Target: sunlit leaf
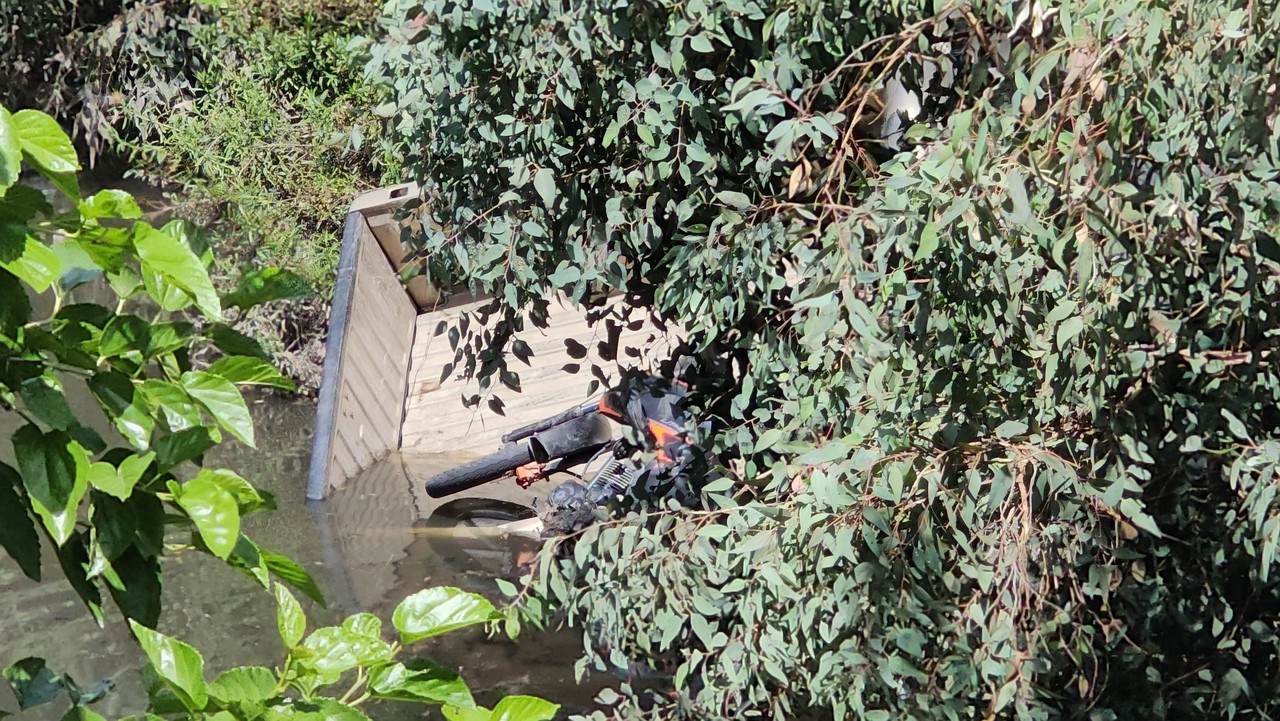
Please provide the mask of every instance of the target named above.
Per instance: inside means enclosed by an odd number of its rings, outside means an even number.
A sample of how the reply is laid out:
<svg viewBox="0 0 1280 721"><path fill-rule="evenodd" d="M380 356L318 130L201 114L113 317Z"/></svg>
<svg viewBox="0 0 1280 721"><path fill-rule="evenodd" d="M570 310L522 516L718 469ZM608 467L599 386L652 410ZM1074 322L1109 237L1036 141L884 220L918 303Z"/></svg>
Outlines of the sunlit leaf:
<svg viewBox="0 0 1280 721"><path fill-rule="evenodd" d="M272 587L277 603L277 623L281 638L286 648L293 648L301 641L305 634L306 626L306 618L301 606L291 593L281 585L277 583Z"/></svg>
<svg viewBox="0 0 1280 721"><path fill-rule="evenodd" d="M14 130L22 150L31 161L45 171L58 174L78 172L80 168L76 152L70 139L51 116L40 111L28 109L12 114L10 127Z"/></svg>
<svg viewBox="0 0 1280 721"><path fill-rule="evenodd" d="M263 268L249 271L242 275L235 291L223 296L222 301L226 307L238 307L244 310L270 301L303 298L310 295L314 292L310 284L298 274L286 269L274 268Z"/></svg>
<svg viewBox="0 0 1280 721"><path fill-rule="evenodd" d="M154 631L131 620L130 625L134 634L154 669L189 711L199 711L204 709L208 701L207 689L203 674L204 668L203 658L196 650L187 644Z"/></svg>
<svg viewBox="0 0 1280 721"><path fill-rule="evenodd" d="M229 556L239 537L240 515L236 498L218 483L207 476L201 475L181 486L176 494L176 501L192 521L204 542L215 555L225 560Z"/></svg>
<svg viewBox="0 0 1280 721"><path fill-rule="evenodd" d="M208 373L219 376L233 383L241 385L263 385L290 391L296 390L294 384L284 376L270 363L259 358L247 356L227 356L216 361L206 369Z"/></svg>
<svg viewBox="0 0 1280 721"><path fill-rule="evenodd" d="M229 381L211 373L200 371L183 373L182 380L182 387L231 434L249 446L254 446L254 434L253 421L241 392Z"/></svg>
<svg viewBox="0 0 1280 721"><path fill-rule="evenodd" d="M459 708L473 708L475 703L465 682L456 672L427 662L416 662L409 665L397 663L377 668L370 674L369 689L374 698L393 700L426 702L447 705Z"/></svg>
<svg viewBox="0 0 1280 721"><path fill-rule="evenodd" d="M12 117L7 109L0 107L0 192L4 191L18 181L21 171L22 149Z"/></svg>
<svg viewBox="0 0 1280 721"><path fill-rule="evenodd" d="M203 263L193 251L170 234L141 224L135 225L134 244L144 269L153 271L188 294L206 316L214 320L221 320L221 304Z"/></svg>
<svg viewBox="0 0 1280 721"><path fill-rule="evenodd" d="M410 643L495 619L498 615L492 603L481 596L452 587L436 587L420 591L404 599L395 609L392 620L404 643Z"/></svg>
<svg viewBox="0 0 1280 721"><path fill-rule="evenodd" d="M504 698L496 704L492 712L491 721L548 721L554 717L560 706L539 698L530 696L509 696Z"/></svg>
<svg viewBox="0 0 1280 721"><path fill-rule="evenodd" d="M276 684L275 675L267 668L255 666L248 666L229 669L221 674L206 686L210 697L223 704L265 701L273 697Z"/></svg>

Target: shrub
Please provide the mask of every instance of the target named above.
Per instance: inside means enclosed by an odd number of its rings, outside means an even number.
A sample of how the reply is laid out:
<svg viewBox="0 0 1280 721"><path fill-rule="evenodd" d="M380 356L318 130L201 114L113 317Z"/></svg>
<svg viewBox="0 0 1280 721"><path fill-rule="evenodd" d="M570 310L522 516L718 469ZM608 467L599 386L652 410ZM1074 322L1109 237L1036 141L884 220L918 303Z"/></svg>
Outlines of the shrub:
<svg viewBox="0 0 1280 721"><path fill-rule="evenodd" d="M703 511L660 510L615 521L548 548L522 596L535 619L561 609L588 632L583 668L646 663L669 675L680 694L649 699L661 717L1084 718L1260 716L1276 713L1276 571L1280 377L1275 363L1280 261L1276 86L1279 14L1247 2L996 3L644 2L402 2L387 4L387 33L369 67L395 94L382 109L437 222L417 240L437 270L469 277L504 301L516 339L544 293L558 288L580 302L597 289L616 289L686 331L690 344L736 360L735 392L706 402L736 480L708 487ZM902 87L920 104L910 120L880 115ZM624 694L617 714L636 712L639 697ZM885 120L901 120L903 133L886 138Z"/></svg>

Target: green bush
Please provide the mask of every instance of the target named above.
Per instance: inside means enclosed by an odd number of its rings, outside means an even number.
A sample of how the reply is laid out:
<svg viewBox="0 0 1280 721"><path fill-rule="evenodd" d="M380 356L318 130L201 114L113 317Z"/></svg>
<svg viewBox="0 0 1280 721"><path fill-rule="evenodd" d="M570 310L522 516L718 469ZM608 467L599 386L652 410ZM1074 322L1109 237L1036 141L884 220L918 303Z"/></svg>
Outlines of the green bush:
<svg viewBox="0 0 1280 721"><path fill-rule="evenodd" d="M233 292L217 293L207 271L213 261L204 235L182 220L157 228L141 220L142 212L129 193L110 189L82 198L77 175L81 168L70 139L51 116L29 108L12 114L0 105L0 420L9 428L17 469L0 461L0 548L28 578L39 581L47 564L41 540L96 621L102 625L111 596L148 659L148 719L335 719L369 721L358 707L367 701L404 701L438 706L449 721L547 721L559 707L529 695L502 698L492 710L477 706L459 674L401 652L420 641L479 624L503 625L514 639L520 620L473 593L445 587L420 590L399 603L390 619L398 641L384 640L381 620L365 612L308 633L302 607L282 581L323 605L321 592L307 571L291 559L262 548L241 532L242 517L274 508L274 499L228 469L202 468L205 453L227 434L252 447L255 427L241 389L249 385L293 389L256 343L224 322L224 312L297 296L309 288L293 272L267 268L246 274ZM155 631L161 616L162 554L185 536L191 547L225 561L276 594L279 633L288 653L280 669L232 668L208 683L202 657L193 647ZM86 689L47 668L39 657L8 663L2 672L22 711L68 696L68 721L103 721L89 706L110 689L102 684ZM81 389L101 407L100 417L72 413L67 389ZM44 176L59 192L60 211L22 177L24 170ZM222 356L206 367L195 368L191 357L211 352ZM350 683L340 697L329 690L339 682Z"/></svg>
<svg viewBox="0 0 1280 721"><path fill-rule="evenodd" d="M178 29L209 60L191 79L192 90L173 102L146 103L127 112L120 125L122 144L140 174L158 184L176 183L183 188L179 212L210 219L227 240L217 253L226 276L254 263L286 266L297 270L326 296L333 283L345 207L360 192L394 180L398 166L390 157L377 151L378 122L368 111L376 102L376 91L362 79L362 52L351 42L367 27L367 19L319 4L257 4L233 2Z"/></svg>
<svg viewBox="0 0 1280 721"><path fill-rule="evenodd" d="M278 670L255 666L227 668L211 681L205 678L204 657L192 646L133 622L132 629L149 662L142 672L149 699L147 714L129 719L172 719L176 721L216 718L223 721L338 719L345 721L370 721L360 706L368 702L406 702L437 706L448 721L550 721L559 706L533 696L505 696L491 710L477 705L467 684L457 673L423 658L405 658L403 652L416 643L480 624L493 624L503 617L486 598L455 588L438 586L414 593L398 604L391 619L397 641L385 641L382 621L370 613L356 613L338 624L307 632L307 620L299 602L281 585L275 584L278 630L288 654ZM105 721L88 707L108 690L94 687L86 692L68 676L56 674L39 658L26 658L3 670L22 711L59 700L65 693L73 708L62 718L72 721ZM344 692L330 690L348 683Z"/></svg>
<svg viewBox="0 0 1280 721"><path fill-rule="evenodd" d="M645 663L669 675L679 695L649 699L663 718L1150 718L1269 717L1277 712L1277 576L1280 371L1276 367L1280 281L1277 93L1280 14L1259 4L1140 0L1019 4L759 2L401 2L387 4L387 37L375 50L369 70L395 93L382 110L439 227L418 240L437 270L470 277L505 300L516 339L548 289L582 300L599 287L617 289L685 331L692 345L736 360L735 392L706 402L735 480L708 487L702 511L657 510L604 525L549 548L521 596L536 619L561 609L588 632L583 668ZM882 107L899 84L921 102L900 137L886 138ZM638 696L623 695L617 714L637 713Z"/></svg>
<svg viewBox="0 0 1280 721"><path fill-rule="evenodd" d="M0 51L0 62L15 80L1 92L10 106L40 107L55 113L87 150L91 165L101 155L127 155L136 173L160 187L179 188L177 214L218 227L218 281L256 263L293 266L327 296L333 280L343 213L350 200L361 192L396 180L400 164L377 143L381 123L368 112L379 100L378 91L363 79L364 52L357 39L373 27L374 11L368 4L343 0L230 0L159 3L140 1L77 3L43 0L23 9L0 1L0 15L12 26L13 42Z"/></svg>

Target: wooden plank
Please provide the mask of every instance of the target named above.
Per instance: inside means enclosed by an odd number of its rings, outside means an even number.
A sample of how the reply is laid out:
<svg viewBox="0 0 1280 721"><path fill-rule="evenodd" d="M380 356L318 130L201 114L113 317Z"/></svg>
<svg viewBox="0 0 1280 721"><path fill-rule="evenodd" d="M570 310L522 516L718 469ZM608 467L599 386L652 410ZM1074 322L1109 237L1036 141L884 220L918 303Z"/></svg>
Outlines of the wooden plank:
<svg viewBox="0 0 1280 721"><path fill-rule="evenodd" d="M508 354L508 366L520 375L521 393L514 392L496 381L478 408L466 408L462 396L480 393L477 382L459 377L457 372L444 373L456 358L447 335L449 327L460 327L464 314L469 316L472 329L490 326L496 319L483 323L477 317L488 301L474 301L417 316L417 333L411 357L401 442L402 450L416 454L450 452L487 453L498 447L501 435L514 428L549 416L586 399L592 361L604 369L608 380L616 379L622 367L650 369L668 353L673 338L645 320L635 330L624 329L619 338L619 357L615 362L601 359L596 345L608 336L603 323L589 324L585 312L558 298L550 304L547 329L528 327L516 336L528 344L533 353L528 365ZM587 357L578 359L569 355L568 339L587 349ZM485 401L495 396L502 401L502 414L496 413ZM581 372L574 374L562 369L566 365L579 364ZM639 357L632 357L623 351L633 349Z"/></svg>
<svg viewBox="0 0 1280 721"><path fill-rule="evenodd" d="M340 276L339 283L348 285L345 294L335 294L334 318L342 314L343 322L333 331L341 335L329 344L331 352L326 358L326 384L334 389L322 388L321 417L316 445L308 491L310 498L322 498L399 446L410 352L416 327L416 310L362 215L354 214L349 220L350 231L344 234L344 254L354 256L346 262L347 279ZM336 371L330 372L329 363L336 363ZM324 393L333 395L327 402Z"/></svg>

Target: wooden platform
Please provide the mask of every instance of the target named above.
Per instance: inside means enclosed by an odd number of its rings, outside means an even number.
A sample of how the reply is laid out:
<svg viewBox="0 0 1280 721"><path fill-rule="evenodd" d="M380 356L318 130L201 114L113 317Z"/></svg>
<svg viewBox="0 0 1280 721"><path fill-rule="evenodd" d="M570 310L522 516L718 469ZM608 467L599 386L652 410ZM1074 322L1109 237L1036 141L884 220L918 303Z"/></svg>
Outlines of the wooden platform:
<svg viewBox="0 0 1280 721"><path fill-rule="evenodd" d="M637 350L636 358L623 353L620 362L604 361L598 351L607 334L602 324L590 325L584 312L561 300L552 301L547 328L531 328L516 335L529 347L530 355L523 361L509 354L506 363L519 377L519 393L495 380L485 393L475 380L465 378L456 369L456 353L449 339L449 328L457 328L464 315L470 315L475 328L487 301L478 301L417 316L400 446L406 451L432 453L468 451L484 452L498 447L500 436L509 430L545 418L586 400L593 376L589 369L594 362L610 379L616 378L620 366L647 368L660 359L671 341L649 323L635 323L619 335L619 347ZM469 408L463 400L479 396L481 402Z"/></svg>
<svg viewBox="0 0 1280 721"><path fill-rule="evenodd" d="M648 369L669 355L674 336L645 321L633 321L620 329L617 360L604 360L599 347L609 333L604 323L589 323L587 312L558 297L552 298L545 329L529 324L515 336L527 346L528 353L506 355L508 367L519 376L519 392L495 381L482 393L476 380L465 378L451 339L491 327L498 320L488 311L490 300L428 287L420 277L406 285L401 280L405 254L394 210L418 192L413 185L376 190L357 199L348 214L331 317L307 494L313 500L323 499L393 452L402 451L406 457L443 453L456 457L484 455L500 447L500 437L509 430L540 420L586 400L593 380L592 365L597 366L607 381L616 379L622 367ZM404 466L412 476L417 463ZM470 406L463 400L479 398Z"/></svg>

